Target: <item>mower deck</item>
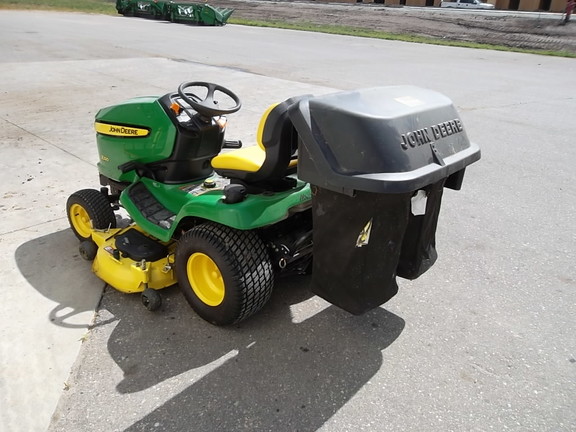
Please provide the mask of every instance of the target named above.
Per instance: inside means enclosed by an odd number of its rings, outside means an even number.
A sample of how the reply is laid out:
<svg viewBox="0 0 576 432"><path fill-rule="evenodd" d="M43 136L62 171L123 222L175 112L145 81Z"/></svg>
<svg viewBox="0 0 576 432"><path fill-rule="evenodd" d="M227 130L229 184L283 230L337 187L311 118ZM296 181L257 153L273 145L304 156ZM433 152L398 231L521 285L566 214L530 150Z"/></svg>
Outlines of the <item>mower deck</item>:
<svg viewBox="0 0 576 432"><path fill-rule="evenodd" d="M145 235L138 226L133 225L122 229L112 229L105 231L93 231L92 239L99 247L92 268L95 274L104 281L118 290L125 293L137 293L142 292L148 288L157 290L177 284L176 278L173 269L175 244L161 242Z"/></svg>

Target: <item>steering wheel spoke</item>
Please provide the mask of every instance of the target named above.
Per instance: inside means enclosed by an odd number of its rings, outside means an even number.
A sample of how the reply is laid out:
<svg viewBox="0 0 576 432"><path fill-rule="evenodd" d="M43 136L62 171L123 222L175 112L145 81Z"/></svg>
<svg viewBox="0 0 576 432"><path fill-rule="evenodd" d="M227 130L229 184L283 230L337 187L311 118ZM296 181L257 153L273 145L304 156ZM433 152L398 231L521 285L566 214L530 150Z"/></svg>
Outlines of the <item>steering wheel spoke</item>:
<svg viewBox="0 0 576 432"><path fill-rule="evenodd" d="M178 89L178 93L184 102L188 104L201 115L208 117L213 117L236 112L241 108L241 101L233 92L226 88L217 84L206 82L195 81L181 84ZM194 87L198 87L203 89L207 93L202 96L195 93L190 89ZM220 92L224 98L224 104L218 96ZM226 106L227 101L231 102L230 106Z"/></svg>

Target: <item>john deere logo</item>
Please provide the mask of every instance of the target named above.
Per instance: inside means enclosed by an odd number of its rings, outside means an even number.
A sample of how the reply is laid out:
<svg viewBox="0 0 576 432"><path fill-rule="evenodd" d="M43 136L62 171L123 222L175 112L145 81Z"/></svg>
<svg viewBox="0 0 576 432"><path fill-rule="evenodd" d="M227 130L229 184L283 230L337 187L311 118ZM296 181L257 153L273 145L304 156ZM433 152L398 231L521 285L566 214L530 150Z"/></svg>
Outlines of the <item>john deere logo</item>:
<svg viewBox="0 0 576 432"><path fill-rule="evenodd" d="M106 135L114 136L131 137L144 137L149 134L149 130L145 129L132 127L115 125L97 122L95 122L95 128L96 132Z"/></svg>
<svg viewBox="0 0 576 432"><path fill-rule="evenodd" d="M441 138L444 138L458 133L464 131L463 123L458 119L447 121L428 127L408 132L401 135L401 140L400 144L403 150L406 150L432 142Z"/></svg>

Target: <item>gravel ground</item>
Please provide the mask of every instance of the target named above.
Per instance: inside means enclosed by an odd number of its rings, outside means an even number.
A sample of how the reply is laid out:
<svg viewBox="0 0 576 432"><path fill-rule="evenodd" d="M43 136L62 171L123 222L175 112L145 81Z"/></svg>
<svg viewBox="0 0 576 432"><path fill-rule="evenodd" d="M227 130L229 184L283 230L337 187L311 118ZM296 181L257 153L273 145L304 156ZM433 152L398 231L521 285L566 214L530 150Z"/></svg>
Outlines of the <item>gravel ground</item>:
<svg viewBox="0 0 576 432"><path fill-rule="evenodd" d="M386 7L380 4L332 3L243 0L213 0L209 3L214 6L234 8L233 18L239 18L266 21L281 21L293 23L303 22L317 24L331 24L379 30L386 32L419 35L451 40L503 45L517 48L551 50L560 50L576 53L576 20L562 26L560 14L540 13L506 13L502 11L460 11L431 8Z"/></svg>

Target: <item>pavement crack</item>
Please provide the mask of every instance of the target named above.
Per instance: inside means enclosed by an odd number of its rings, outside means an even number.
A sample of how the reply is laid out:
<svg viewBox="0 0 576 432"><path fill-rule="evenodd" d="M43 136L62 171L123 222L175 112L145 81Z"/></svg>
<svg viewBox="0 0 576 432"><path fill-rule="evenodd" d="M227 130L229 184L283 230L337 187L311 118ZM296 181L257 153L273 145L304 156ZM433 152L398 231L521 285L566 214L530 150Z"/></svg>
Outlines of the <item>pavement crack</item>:
<svg viewBox="0 0 576 432"><path fill-rule="evenodd" d="M0 238L3 236L12 234L17 232L26 231L26 230L45 225L54 222L67 219L67 217L58 217L60 218L49 219L51 220L46 220L40 223L23 227L13 230L4 232L0 232Z"/></svg>
<svg viewBox="0 0 576 432"><path fill-rule="evenodd" d="M36 138L50 146L51 146L63 152L72 157L90 165L93 166L95 165L91 163L63 148L38 135L31 131L23 127L18 124L11 121L4 117L3 116L2 120L30 135Z"/></svg>

